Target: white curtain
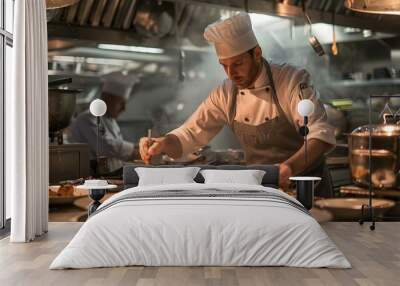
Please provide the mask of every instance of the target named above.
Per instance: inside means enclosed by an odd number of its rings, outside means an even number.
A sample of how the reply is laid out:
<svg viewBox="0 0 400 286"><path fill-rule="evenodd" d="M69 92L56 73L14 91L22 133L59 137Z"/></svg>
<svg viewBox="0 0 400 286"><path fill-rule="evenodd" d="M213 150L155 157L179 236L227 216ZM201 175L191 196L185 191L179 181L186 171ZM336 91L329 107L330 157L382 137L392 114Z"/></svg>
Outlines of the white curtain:
<svg viewBox="0 0 400 286"><path fill-rule="evenodd" d="M17 0L15 4L13 60L14 64L12 88L13 92L6 100L6 187L11 190L11 233L10 242L27 242L32 240L46 232L48 228L48 103L47 56L47 36L46 5L45 0Z"/></svg>

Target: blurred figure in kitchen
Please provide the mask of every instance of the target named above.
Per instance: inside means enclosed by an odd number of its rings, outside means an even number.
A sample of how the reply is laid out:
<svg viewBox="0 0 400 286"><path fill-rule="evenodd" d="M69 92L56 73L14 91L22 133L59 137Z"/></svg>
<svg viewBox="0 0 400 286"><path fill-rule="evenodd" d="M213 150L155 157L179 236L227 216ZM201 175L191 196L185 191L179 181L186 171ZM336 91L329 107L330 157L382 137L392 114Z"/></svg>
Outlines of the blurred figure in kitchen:
<svg viewBox="0 0 400 286"><path fill-rule="evenodd" d="M116 120L124 110L132 92L133 87L137 82L137 77L119 72L113 72L102 77L102 82L101 99L107 104L107 111L105 115L100 118L100 137L99 155L107 157L108 172L116 174L122 174L123 161L132 160L139 157L137 148L134 143L124 140L119 126ZM97 139L97 129L96 118L87 110L78 115L76 119L72 122L69 128L69 142L87 143L90 147L91 170L94 174L99 162L96 161Z"/></svg>
<svg viewBox="0 0 400 286"><path fill-rule="evenodd" d="M226 125L231 128L244 151L246 164L279 164L279 178L281 187L286 188L289 182L289 177L300 174L321 176L323 180L316 189L316 195L327 197L332 196L332 187L329 173L326 167L324 154L333 149L336 144L333 127L328 124L325 110L318 98L319 94L313 86L308 71L286 64L275 64L264 59L253 30L250 17L247 13L242 12L227 19L211 24L205 29L204 36L207 41L214 44L218 59L228 78L220 85L215 88L187 121L180 127L159 138L140 138L140 155L147 163L152 156L162 153L174 158L178 158L205 145ZM310 99L315 107L313 114L309 117L308 151L308 159L306 163L304 138L299 134L299 129L303 124L303 119L297 111L297 105L301 99Z"/></svg>

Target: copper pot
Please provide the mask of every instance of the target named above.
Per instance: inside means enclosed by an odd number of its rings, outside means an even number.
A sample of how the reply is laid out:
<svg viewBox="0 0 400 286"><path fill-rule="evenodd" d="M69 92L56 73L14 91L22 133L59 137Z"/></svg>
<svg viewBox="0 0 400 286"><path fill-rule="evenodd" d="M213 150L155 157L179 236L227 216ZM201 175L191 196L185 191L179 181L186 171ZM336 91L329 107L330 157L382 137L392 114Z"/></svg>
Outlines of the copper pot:
<svg viewBox="0 0 400 286"><path fill-rule="evenodd" d="M373 187L378 188L397 188L397 177L399 172L400 162L400 125L392 124L381 124L379 125L372 125L371 134L371 153L369 150L369 139L370 132L368 126L362 126L357 128L350 134L348 134L349 158L351 172L353 180L357 185L369 186L370 181L369 160L371 157L371 179Z"/></svg>

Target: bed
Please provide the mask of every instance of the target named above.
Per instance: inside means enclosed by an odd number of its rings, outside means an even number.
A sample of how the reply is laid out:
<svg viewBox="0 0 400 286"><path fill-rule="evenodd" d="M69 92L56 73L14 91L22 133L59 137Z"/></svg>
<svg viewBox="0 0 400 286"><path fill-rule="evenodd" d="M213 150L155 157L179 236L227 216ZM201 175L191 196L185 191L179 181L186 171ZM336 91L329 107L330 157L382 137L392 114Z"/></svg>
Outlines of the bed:
<svg viewBox="0 0 400 286"><path fill-rule="evenodd" d="M298 201L277 189L278 173L276 166L226 166L222 167L208 166L201 166L202 169L219 168L229 169L254 168L267 170L261 185L202 183L201 175L197 175L194 183L144 186L137 186L138 177L134 166L126 166L124 170L124 182L126 189L105 201L81 228L72 240L50 265L50 269L109 267L140 265L149 266L273 266L351 268L350 264L343 254L330 239L318 223Z"/></svg>

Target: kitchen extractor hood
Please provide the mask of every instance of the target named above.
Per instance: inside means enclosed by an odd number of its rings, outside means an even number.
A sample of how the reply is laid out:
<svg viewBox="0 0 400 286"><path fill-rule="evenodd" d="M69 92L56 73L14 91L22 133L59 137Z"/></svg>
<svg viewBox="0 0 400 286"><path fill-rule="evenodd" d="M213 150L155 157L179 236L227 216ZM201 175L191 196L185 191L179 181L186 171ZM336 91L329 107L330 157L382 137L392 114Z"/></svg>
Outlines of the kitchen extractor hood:
<svg viewBox="0 0 400 286"><path fill-rule="evenodd" d="M345 6L350 9L354 11L366 13L385 14L400 15L400 0L345 0Z"/></svg>
<svg viewBox="0 0 400 286"><path fill-rule="evenodd" d="M81 0L46 0L46 8L49 9L56 9L70 6L75 4Z"/></svg>

